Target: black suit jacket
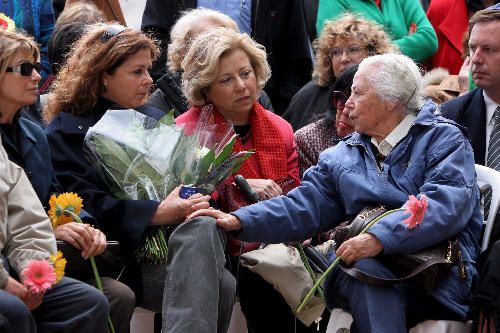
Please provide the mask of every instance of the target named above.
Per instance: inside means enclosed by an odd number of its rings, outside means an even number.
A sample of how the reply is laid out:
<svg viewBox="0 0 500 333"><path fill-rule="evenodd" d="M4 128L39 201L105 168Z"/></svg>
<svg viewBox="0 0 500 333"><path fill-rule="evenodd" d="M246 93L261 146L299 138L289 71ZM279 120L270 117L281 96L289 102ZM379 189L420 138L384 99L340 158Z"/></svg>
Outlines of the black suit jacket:
<svg viewBox="0 0 500 333"><path fill-rule="evenodd" d="M476 164L485 165L486 145L486 108L482 89L477 88L464 95L451 100L441 105L441 111L444 117L448 118L467 128L469 136L474 152L475 162Z"/></svg>

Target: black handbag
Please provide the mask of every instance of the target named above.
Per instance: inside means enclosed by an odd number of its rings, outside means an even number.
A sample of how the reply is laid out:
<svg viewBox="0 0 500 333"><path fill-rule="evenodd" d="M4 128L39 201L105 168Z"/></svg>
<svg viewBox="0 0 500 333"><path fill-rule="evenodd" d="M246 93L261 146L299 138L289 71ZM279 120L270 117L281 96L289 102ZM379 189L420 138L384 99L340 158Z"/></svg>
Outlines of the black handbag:
<svg viewBox="0 0 500 333"><path fill-rule="evenodd" d="M85 260L81 255L81 251L77 249L65 241L57 240L57 247L63 254L67 262L65 270L65 276L66 276L81 280L85 280L94 278L92 269L89 259ZM126 259L121 256L120 249L120 244L116 241L107 241L106 250L100 255L95 257L96 264L100 277L104 276L116 278L120 273L125 265Z"/></svg>
<svg viewBox="0 0 500 333"><path fill-rule="evenodd" d="M450 270L453 265L459 265L461 279L466 280L466 274L456 236L439 243L433 246L408 254L402 254L383 256L379 256L385 265L395 274L396 278L392 279L383 278L371 275L359 269L346 266L342 261L340 264L341 269L352 277L367 283L386 286L404 282L427 291L432 290L438 281L442 278L448 275ZM357 235L375 218L387 211L385 207L381 205L374 207L368 207L364 209L353 219L342 224L335 228L334 237L337 248L345 241Z"/></svg>

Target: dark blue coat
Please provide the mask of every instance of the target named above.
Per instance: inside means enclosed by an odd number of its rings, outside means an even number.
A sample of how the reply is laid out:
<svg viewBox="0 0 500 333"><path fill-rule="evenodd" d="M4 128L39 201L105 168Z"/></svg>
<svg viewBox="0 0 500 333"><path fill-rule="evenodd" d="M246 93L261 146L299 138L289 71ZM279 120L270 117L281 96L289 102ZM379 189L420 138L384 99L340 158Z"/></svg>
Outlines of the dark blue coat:
<svg viewBox="0 0 500 333"><path fill-rule="evenodd" d="M17 146L10 136L5 133L1 127L0 132L2 136L3 145L7 152L9 159L23 168L29 179L38 197L47 212L49 207L48 204L51 193L58 194L64 192L63 188L58 181L56 177L52 166L48 142L42 128L37 124L23 117L16 118L19 142ZM87 223L93 224L95 221L85 210L81 210L80 217Z"/></svg>
<svg viewBox="0 0 500 333"><path fill-rule="evenodd" d="M38 197L44 206L48 205L49 198L52 193L61 193L62 189L55 176L50 159L49 147L43 130L35 123L27 119L21 117L16 119L17 125L19 142L17 147L11 138L1 128L0 130L2 135L3 145L7 152L10 160L22 167L27 175Z"/></svg>
<svg viewBox="0 0 500 333"><path fill-rule="evenodd" d="M147 225L157 209L159 202L150 200L134 200L118 199L112 196L109 188L96 167L87 158L84 149L84 137L90 127L96 124L105 112L112 104L101 99L92 112L81 114L60 113L51 121L45 129L51 152L52 162L57 178L65 189L78 193L82 197L85 209L95 217L101 230L111 239L118 240L125 250L133 250L138 246ZM161 118L165 113L153 107L143 107L140 111L155 119Z"/></svg>

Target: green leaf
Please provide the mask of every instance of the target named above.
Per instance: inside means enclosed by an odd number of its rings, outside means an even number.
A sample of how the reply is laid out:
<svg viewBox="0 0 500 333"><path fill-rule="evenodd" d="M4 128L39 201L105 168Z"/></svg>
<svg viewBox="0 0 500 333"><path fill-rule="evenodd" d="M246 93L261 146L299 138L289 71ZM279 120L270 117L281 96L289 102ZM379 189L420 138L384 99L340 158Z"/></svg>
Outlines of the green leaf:
<svg viewBox="0 0 500 333"><path fill-rule="evenodd" d="M227 143L216 157L214 161L214 167L217 167L231 155L234 144L236 140L236 134L234 134L231 138L229 142Z"/></svg>
<svg viewBox="0 0 500 333"><path fill-rule="evenodd" d="M159 119L157 125L156 123L156 127L160 127L162 125L170 126L175 125L174 117L175 109L171 109L166 115Z"/></svg>

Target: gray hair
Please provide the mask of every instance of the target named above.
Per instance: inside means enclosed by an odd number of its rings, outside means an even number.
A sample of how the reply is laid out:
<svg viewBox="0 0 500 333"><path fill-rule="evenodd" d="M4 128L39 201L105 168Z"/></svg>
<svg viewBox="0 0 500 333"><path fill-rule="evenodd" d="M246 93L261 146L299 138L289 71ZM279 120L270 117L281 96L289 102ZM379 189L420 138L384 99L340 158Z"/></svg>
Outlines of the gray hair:
<svg viewBox="0 0 500 333"><path fill-rule="evenodd" d="M423 86L422 76L419 68L411 58L401 54L388 53L369 57L362 60L359 66L358 73L366 68L371 67L372 69L366 78L368 82L383 101L397 103L405 107L409 113L416 114L424 103L422 98Z"/></svg>
<svg viewBox="0 0 500 333"><path fill-rule="evenodd" d="M181 63L186 53L191 40L193 37L193 29L201 24L204 24L209 21L218 26L228 28L233 30L239 33L239 28L234 20L228 16L215 10L204 8L197 8L182 12L182 15L173 26L170 33L170 44L168 45L167 60L168 68L172 73L181 69Z"/></svg>

